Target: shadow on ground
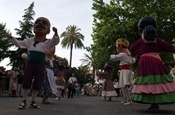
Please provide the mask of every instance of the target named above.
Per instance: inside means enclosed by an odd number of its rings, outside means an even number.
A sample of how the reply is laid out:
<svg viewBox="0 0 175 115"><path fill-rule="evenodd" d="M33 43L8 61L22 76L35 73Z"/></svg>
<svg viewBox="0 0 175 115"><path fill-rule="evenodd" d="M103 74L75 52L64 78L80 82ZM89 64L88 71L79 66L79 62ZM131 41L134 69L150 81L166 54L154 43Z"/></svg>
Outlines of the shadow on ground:
<svg viewBox="0 0 175 115"><path fill-rule="evenodd" d="M175 115L175 110L166 110L162 109L160 110L139 110L138 113L147 114L152 114L157 115L155 114L160 115Z"/></svg>

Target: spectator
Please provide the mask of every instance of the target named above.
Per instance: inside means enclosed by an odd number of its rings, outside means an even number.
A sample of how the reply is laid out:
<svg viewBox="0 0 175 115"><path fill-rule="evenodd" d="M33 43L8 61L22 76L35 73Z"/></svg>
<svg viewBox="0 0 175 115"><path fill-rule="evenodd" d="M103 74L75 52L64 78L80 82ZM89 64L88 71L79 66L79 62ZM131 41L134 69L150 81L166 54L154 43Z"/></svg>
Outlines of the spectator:
<svg viewBox="0 0 175 115"><path fill-rule="evenodd" d="M21 97L22 95L22 84L24 75L24 71L22 70L20 70L19 74L17 76L18 81L17 84L17 96Z"/></svg>
<svg viewBox="0 0 175 115"><path fill-rule="evenodd" d="M4 69L1 65L0 70L0 97L2 94L2 76L6 75L5 74Z"/></svg>
<svg viewBox="0 0 175 115"><path fill-rule="evenodd" d="M75 92L75 86L77 82L77 78L75 77L75 73L72 73L72 75L68 80L68 98L70 98L71 97L72 99Z"/></svg>
<svg viewBox="0 0 175 115"><path fill-rule="evenodd" d="M16 79L13 84L12 87L11 91L12 89L12 96L15 97L17 96L17 81L18 83L17 79Z"/></svg>
<svg viewBox="0 0 175 115"><path fill-rule="evenodd" d="M121 89L119 84L119 80L117 79L115 79L113 83L114 85L115 90L117 94L117 97L120 97L120 89Z"/></svg>
<svg viewBox="0 0 175 115"><path fill-rule="evenodd" d="M16 81L17 79L17 75L20 73L18 72L16 67L13 67L11 71L8 73L10 77L9 86L9 91L8 89L9 93L9 96L12 96L12 89L13 85Z"/></svg>
<svg viewBox="0 0 175 115"><path fill-rule="evenodd" d="M80 92L80 87L79 83L76 83L75 86L75 92L76 96L79 96Z"/></svg>

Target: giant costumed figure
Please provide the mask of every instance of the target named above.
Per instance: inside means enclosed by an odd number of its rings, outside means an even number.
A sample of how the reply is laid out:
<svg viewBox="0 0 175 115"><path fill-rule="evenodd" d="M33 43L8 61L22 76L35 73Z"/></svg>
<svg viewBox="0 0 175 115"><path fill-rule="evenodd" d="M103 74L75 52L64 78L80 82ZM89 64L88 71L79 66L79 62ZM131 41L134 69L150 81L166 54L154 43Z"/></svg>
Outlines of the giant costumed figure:
<svg viewBox="0 0 175 115"><path fill-rule="evenodd" d="M129 90L133 83L131 67L132 64L135 63L135 58L131 57L131 54L128 48L129 48L129 41L123 38L120 38L116 40L116 52L117 50L118 54L113 54L109 57L111 57L111 60L115 61L119 61L120 63L119 62L120 73L119 78L119 82L124 98L122 102L120 102L124 105L129 105L131 104L130 91L131 90Z"/></svg>
<svg viewBox="0 0 175 115"><path fill-rule="evenodd" d="M140 103L151 104L151 106L146 110L159 110L159 104L167 104L174 103L175 101L175 83L172 76L167 69L159 54L159 53L163 51L166 52L170 52L175 53L175 49L173 45L161 39L157 36L157 22L153 17L149 16L144 16L146 17L141 18L139 22L138 27L141 38L134 42L131 46L131 51L134 55L139 57L137 75L136 75L131 97L134 102Z"/></svg>
<svg viewBox="0 0 175 115"><path fill-rule="evenodd" d="M27 38L22 41L19 41L10 34L7 34L7 38L11 40L13 44L20 48L24 48L28 50L29 55L28 56L27 62L24 73L23 84L22 83L23 91L23 100L19 106L18 108L20 109L24 109L26 107L27 103L26 103L29 91L30 91L32 84L32 94L30 106L32 108L39 109L40 107L36 102L36 98L39 90L41 86L43 77L44 77L45 67L44 65L46 53L49 49L55 47L59 42L59 37L57 32L57 28L53 27L54 35L52 39L46 39L46 35L50 33L50 22L47 18L43 17L40 17L36 19L36 20L33 27L35 35L31 38ZM33 84L32 82L33 80Z"/></svg>

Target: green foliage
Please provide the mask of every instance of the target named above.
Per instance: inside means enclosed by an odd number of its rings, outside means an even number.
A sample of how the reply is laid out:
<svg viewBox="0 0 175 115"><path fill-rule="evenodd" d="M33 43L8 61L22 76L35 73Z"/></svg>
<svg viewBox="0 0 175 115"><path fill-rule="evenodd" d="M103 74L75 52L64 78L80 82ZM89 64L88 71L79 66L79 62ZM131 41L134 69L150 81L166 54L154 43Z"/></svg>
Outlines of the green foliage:
<svg viewBox="0 0 175 115"><path fill-rule="evenodd" d="M83 66L90 70L91 69L95 69L95 67L94 67L96 63L94 60L95 56L94 53L92 49L93 46L91 44L91 47L87 47L83 48L89 53L84 53L84 58L79 60L82 62L81 66Z"/></svg>
<svg viewBox="0 0 175 115"><path fill-rule="evenodd" d="M33 10L34 6L34 2L32 2L28 8L24 10L25 12L23 16L21 17L23 17L22 21L19 21L20 26L19 30L18 28L15 28L16 32L16 34L20 36L20 37L16 39L21 40L22 40L33 37L33 32L32 34L33 26L33 19L34 21L33 17L35 14L35 12ZM9 54L10 62L11 65L19 68L23 68L25 63L25 61L26 60L22 59L21 54L23 53L27 53L27 49L22 49L18 48L17 50L13 51L9 51L10 55Z"/></svg>
<svg viewBox="0 0 175 115"><path fill-rule="evenodd" d="M5 58L9 56L7 55L9 55L7 51L9 50L10 46L12 46L12 45L9 41L8 39L5 39L6 33L9 33L6 28L6 24L0 23L0 47L1 45L0 50L0 61L1 61Z"/></svg>
<svg viewBox="0 0 175 115"><path fill-rule="evenodd" d="M92 74L88 74L88 69L86 67L82 66L81 66L77 68L75 68L75 76L77 77L78 83L82 85L82 84L91 83L93 82Z"/></svg>
<svg viewBox="0 0 175 115"><path fill-rule="evenodd" d="M93 14L94 20L93 35L92 35L94 43L93 48L93 50L96 54L94 61L98 62L95 67L101 69L104 65L109 59L110 55L115 53L115 42L117 38L121 38L122 37L128 39L131 43L136 40L140 38L138 30L138 22L142 17L147 15L155 17L157 20L158 25L157 32L160 37L161 38L166 40L167 41L172 42L174 41L175 25L174 21L175 19L175 1L173 0L169 0L168 2L164 0L112 0L108 3L103 2L103 0L93 0L93 5L92 9L95 11L94 16ZM165 57L163 54L163 60L166 61L172 60L172 54L167 54L167 52Z"/></svg>

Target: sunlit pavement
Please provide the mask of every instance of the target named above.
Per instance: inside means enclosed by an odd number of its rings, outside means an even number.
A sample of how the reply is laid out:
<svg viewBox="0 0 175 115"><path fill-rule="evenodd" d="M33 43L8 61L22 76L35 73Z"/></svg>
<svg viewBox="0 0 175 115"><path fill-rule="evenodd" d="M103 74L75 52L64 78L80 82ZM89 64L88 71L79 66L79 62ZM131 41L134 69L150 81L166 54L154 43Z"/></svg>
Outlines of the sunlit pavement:
<svg viewBox="0 0 175 115"><path fill-rule="evenodd" d="M64 98L64 100L60 101L55 101L54 97L49 100L52 103L46 105L41 103L41 99L42 98L38 97L37 101L39 105L40 103L41 109L33 109L29 108L30 100L30 98L28 99L26 109L22 110L18 110L18 106L23 98L11 97L0 97L0 115L147 115L145 114L154 115L175 115L175 104L165 105L160 105L160 109L159 111L149 112L144 110L150 105L133 103L131 105L127 106L125 106L120 103L122 99L120 98L113 98L113 101L111 102L101 100L101 97L95 96L88 96L86 97L82 96L78 96L80 97L75 96L73 99L69 98Z"/></svg>

